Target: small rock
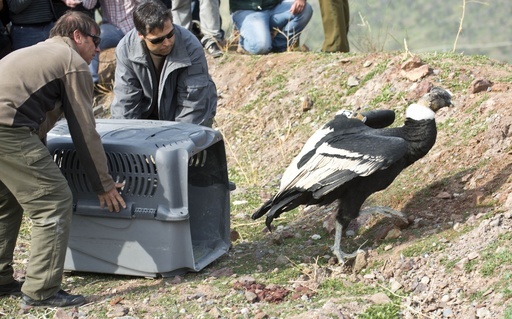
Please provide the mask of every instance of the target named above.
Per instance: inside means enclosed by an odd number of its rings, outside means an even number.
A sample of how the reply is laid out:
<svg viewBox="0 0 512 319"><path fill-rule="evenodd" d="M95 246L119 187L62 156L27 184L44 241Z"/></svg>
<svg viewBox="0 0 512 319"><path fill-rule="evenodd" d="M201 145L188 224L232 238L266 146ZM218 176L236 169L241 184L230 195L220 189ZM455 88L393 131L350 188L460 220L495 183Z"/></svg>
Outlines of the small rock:
<svg viewBox="0 0 512 319"><path fill-rule="evenodd" d="M382 293L377 293L373 295L370 298L371 301L376 304L386 304L391 302L391 300L386 294Z"/></svg>
<svg viewBox="0 0 512 319"><path fill-rule="evenodd" d="M61 308L57 308L57 309L54 315L53 319L71 319L70 315L69 317L65 310Z"/></svg>
<svg viewBox="0 0 512 319"><path fill-rule="evenodd" d="M473 252L469 253L467 257L469 259L467 260L472 260L478 258L479 256L480 255L476 252Z"/></svg>
<svg viewBox="0 0 512 319"><path fill-rule="evenodd" d="M303 112L307 112L307 111L311 110L311 109L313 105L313 101L310 96L307 96L307 95L303 98L302 105L302 110Z"/></svg>
<svg viewBox="0 0 512 319"><path fill-rule="evenodd" d="M424 65L424 64L420 57L418 56L413 56L413 57L404 62L401 66L401 70L406 71L410 71Z"/></svg>
<svg viewBox="0 0 512 319"><path fill-rule="evenodd" d="M473 94L478 93L484 91L488 91L491 87L493 83L490 81L486 79L481 78L477 78L471 83L470 87L469 92Z"/></svg>
<svg viewBox="0 0 512 319"><path fill-rule="evenodd" d="M235 230L231 230L230 234L230 238L231 242L235 242L236 241L240 238L240 234Z"/></svg>
<svg viewBox="0 0 512 319"><path fill-rule="evenodd" d="M223 315L222 314L218 307L213 307L208 313L211 317L215 318L219 318Z"/></svg>
<svg viewBox="0 0 512 319"><path fill-rule="evenodd" d="M502 220L498 217L499 218L496 218L490 221L489 226L494 227L498 227L500 225L501 221Z"/></svg>
<svg viewBox="0 0 512 319"><path fill-rule="evenodd" d="M401 71L401 75L410 81L414 82L420 80L429 74L430 74L431 71L428 65L425 64L417 68L413 69L409 71Z"/></svg>
<svg viewBox="0 0 512 319"><path fill-rule="evenodd" d="M470 260L466 257L464 258L463 258L458 262L454 265L454 268L458 270L462 270L464 269L464 265Z"/></svg>
<svg viewBox="0 0 512 319"><path fill-rule="evenodd" d="M258 297L257 294L251 291L246 291L245 294L246 300L251 303L254 303L258 301Z"/></svg>
<svg viewBox="0 0 512 319"><path fill-rule="evenodd" d="M385 238L386 239L396 239L400 237L402 233L400 229L395 227L396 228L392 228L387 234Z"/></svg>
<svg viewBox="0 0 512 319"><path fill-rule="evenodd" d="M289 262L288 258L285 256L282 255L278 256L278 257L275 262L278 265L287 265Z"/></svg>
<svg viewBox="0 0 512 319"><path fill-rule="evenodd" d="M447 308L443 309L443 317L447 318L451 318L454 317L454 314L451 308Z"/></svg>
<svg viewBox="0 0 512 319"><path fill-rule="evenodd" d="M484 308L478 308L476 314L477 317L480 318L485 318L489 316L490 315L490 311L488 309Z"/></svg>
<svg viewBox="0 0 512 319"><path fill-rule="evenodd" d="M350 87L354 87L359 85L360 83L359 79L357 77L353 76L349 76L347 80L347 85Z"/></svg>
<svg viewBox="0 0 512 319"><path fill-rule="evenodd" d="M391 280L391 285L390 289L393 293L397 291L402 288L403 285L399 282L394 279Z"/></svg>
<svg viewBox="0 0 512 319"><path fill-rule="evenodd" d="M443 199L451 199L452 197L452 195L450 193L446 192L441 192L435 197Z"/></svg>
<svg viewBox="0 0 512 319"><path fill-rule="evenodd" d="M366 252L362 252L357 254L355 259L353 269L353 273L357 274L358 273L367 266L368 263L367 260Z"/></svg>
<svg viewBox="0 0 512 319"><path fill-rule="evenodd" d="M268 315L267 314L263 312L260 312L256 314L253 317L253 319L267 319L268 317Z"/></svg>
<svg viewBox="0 0 512 319"><path fill-rule="evenodd" d="M417 293L421 293L426 291L427 290L427 286L423 283L419 282L421 283L418 283L414 290Z"/></svg>
<svg viewBox="0 0 512 319"><path fill-rule="evenodd" d="M243 284L248 285L255 284L256 282L255 278L254 278L250 276L242 276L244 277L240 277L237 281Z"/></svg>
<svg viewBox="0 0 512 319"><path fill-rule="evenodd" d="M375 279L376 277L374 273L368 273L370 274L366 274L362 277L365 279Z"/></svg>

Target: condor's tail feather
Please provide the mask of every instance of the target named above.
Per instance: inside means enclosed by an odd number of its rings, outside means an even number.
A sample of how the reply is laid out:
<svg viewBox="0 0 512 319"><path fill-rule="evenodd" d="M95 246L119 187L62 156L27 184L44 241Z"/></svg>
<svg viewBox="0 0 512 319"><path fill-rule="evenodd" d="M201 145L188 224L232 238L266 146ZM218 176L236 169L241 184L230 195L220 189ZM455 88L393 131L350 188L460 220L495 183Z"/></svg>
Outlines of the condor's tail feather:
<svg viewBox="0 0 512 319"><path fill-rule="evenodd" d="M267 214L266 221L266 226L270 231L270 226L273 220L278 217L283 213L291 210L307 202L307 197L304 192L300 192L289 190L287 192L279 194L279 196L272 199L263 204L251 217L253 219L257 219L266 214Z"/></svg>
<svg viewBox="0 0 512 319"><path fill-rule="evenodd" d="M273 199L271 199L266 202L256 211L252 214L251 218L254 220L255 220L263 216L264 215L271 209L272 205Z"/></svg>

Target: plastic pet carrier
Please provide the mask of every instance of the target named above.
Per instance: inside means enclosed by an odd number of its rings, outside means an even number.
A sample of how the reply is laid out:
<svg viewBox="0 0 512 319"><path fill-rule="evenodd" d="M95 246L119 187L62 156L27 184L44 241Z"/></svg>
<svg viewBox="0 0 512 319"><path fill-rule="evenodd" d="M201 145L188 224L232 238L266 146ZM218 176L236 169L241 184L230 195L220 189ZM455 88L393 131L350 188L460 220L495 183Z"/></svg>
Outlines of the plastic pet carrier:
<svg viewBox="0 0 512 319"><path fill-rule="evenodd" d="M162 276L166 277L190 271L199 271L228 251L230 244L230 223L229 186L225 150L222 136L218 131L198 125L165 121L99 119L96 126L101 137L107 157L110 173L116 181L125 183L121 193L127 205L120 213L109 212L107 208L101 209L97 195L92 191L84 170L81 166L69 133L67 122L61 120L48 135L48 147L56 162L67 179L74 196L74 210L65 263L66 270L153 277Z"/></svg>

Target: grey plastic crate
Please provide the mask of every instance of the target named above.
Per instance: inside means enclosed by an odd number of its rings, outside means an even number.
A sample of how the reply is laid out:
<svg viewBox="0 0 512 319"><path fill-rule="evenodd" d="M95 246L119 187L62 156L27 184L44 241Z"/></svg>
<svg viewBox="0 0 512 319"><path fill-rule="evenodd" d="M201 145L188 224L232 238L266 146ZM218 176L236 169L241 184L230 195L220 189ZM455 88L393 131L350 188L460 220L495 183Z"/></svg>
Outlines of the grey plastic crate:
<svg viewBox="0 0 512 319"><path fill-rule="evenodd" d="M74 196L74 211L64 269L69 270L150 277L170 276L189 271L199 271L227 252L230 246L230 222L229 189L225 151L222 135L216 130L197 125L164 121L99 119L96 126L101 137L108 160L109 170L114 179L125 184L121 192L128 207L118 213L111 213L105 208L101 210L97 195L92 191L85 173L81 166L69 133L67 122L61 120L48 135L48 147L56 162L67 179Z"/></svg>

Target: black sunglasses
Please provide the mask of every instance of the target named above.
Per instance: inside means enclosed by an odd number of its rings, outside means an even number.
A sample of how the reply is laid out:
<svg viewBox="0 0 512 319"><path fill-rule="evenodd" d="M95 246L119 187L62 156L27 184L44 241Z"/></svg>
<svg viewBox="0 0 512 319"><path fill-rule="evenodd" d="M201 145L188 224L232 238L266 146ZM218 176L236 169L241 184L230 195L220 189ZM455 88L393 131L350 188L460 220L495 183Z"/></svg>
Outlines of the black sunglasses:
<svg viewBox="0 0 512 319"><path fill-rule="evenodd" d="M91 37L96 48L98 48L99 45L101 41L101 37L98 36L90 33L87 33L85 34Z"/></svg>
<svg viewBox="0 0 512 319"><path fill-rule="evenodd" d="M168 39L172 38L175 32L175 28L173 28L168 34L161 37L156 38L152 39L146 38L150 43L154 44L158 44L162 42L166 39Z"/></svg>

